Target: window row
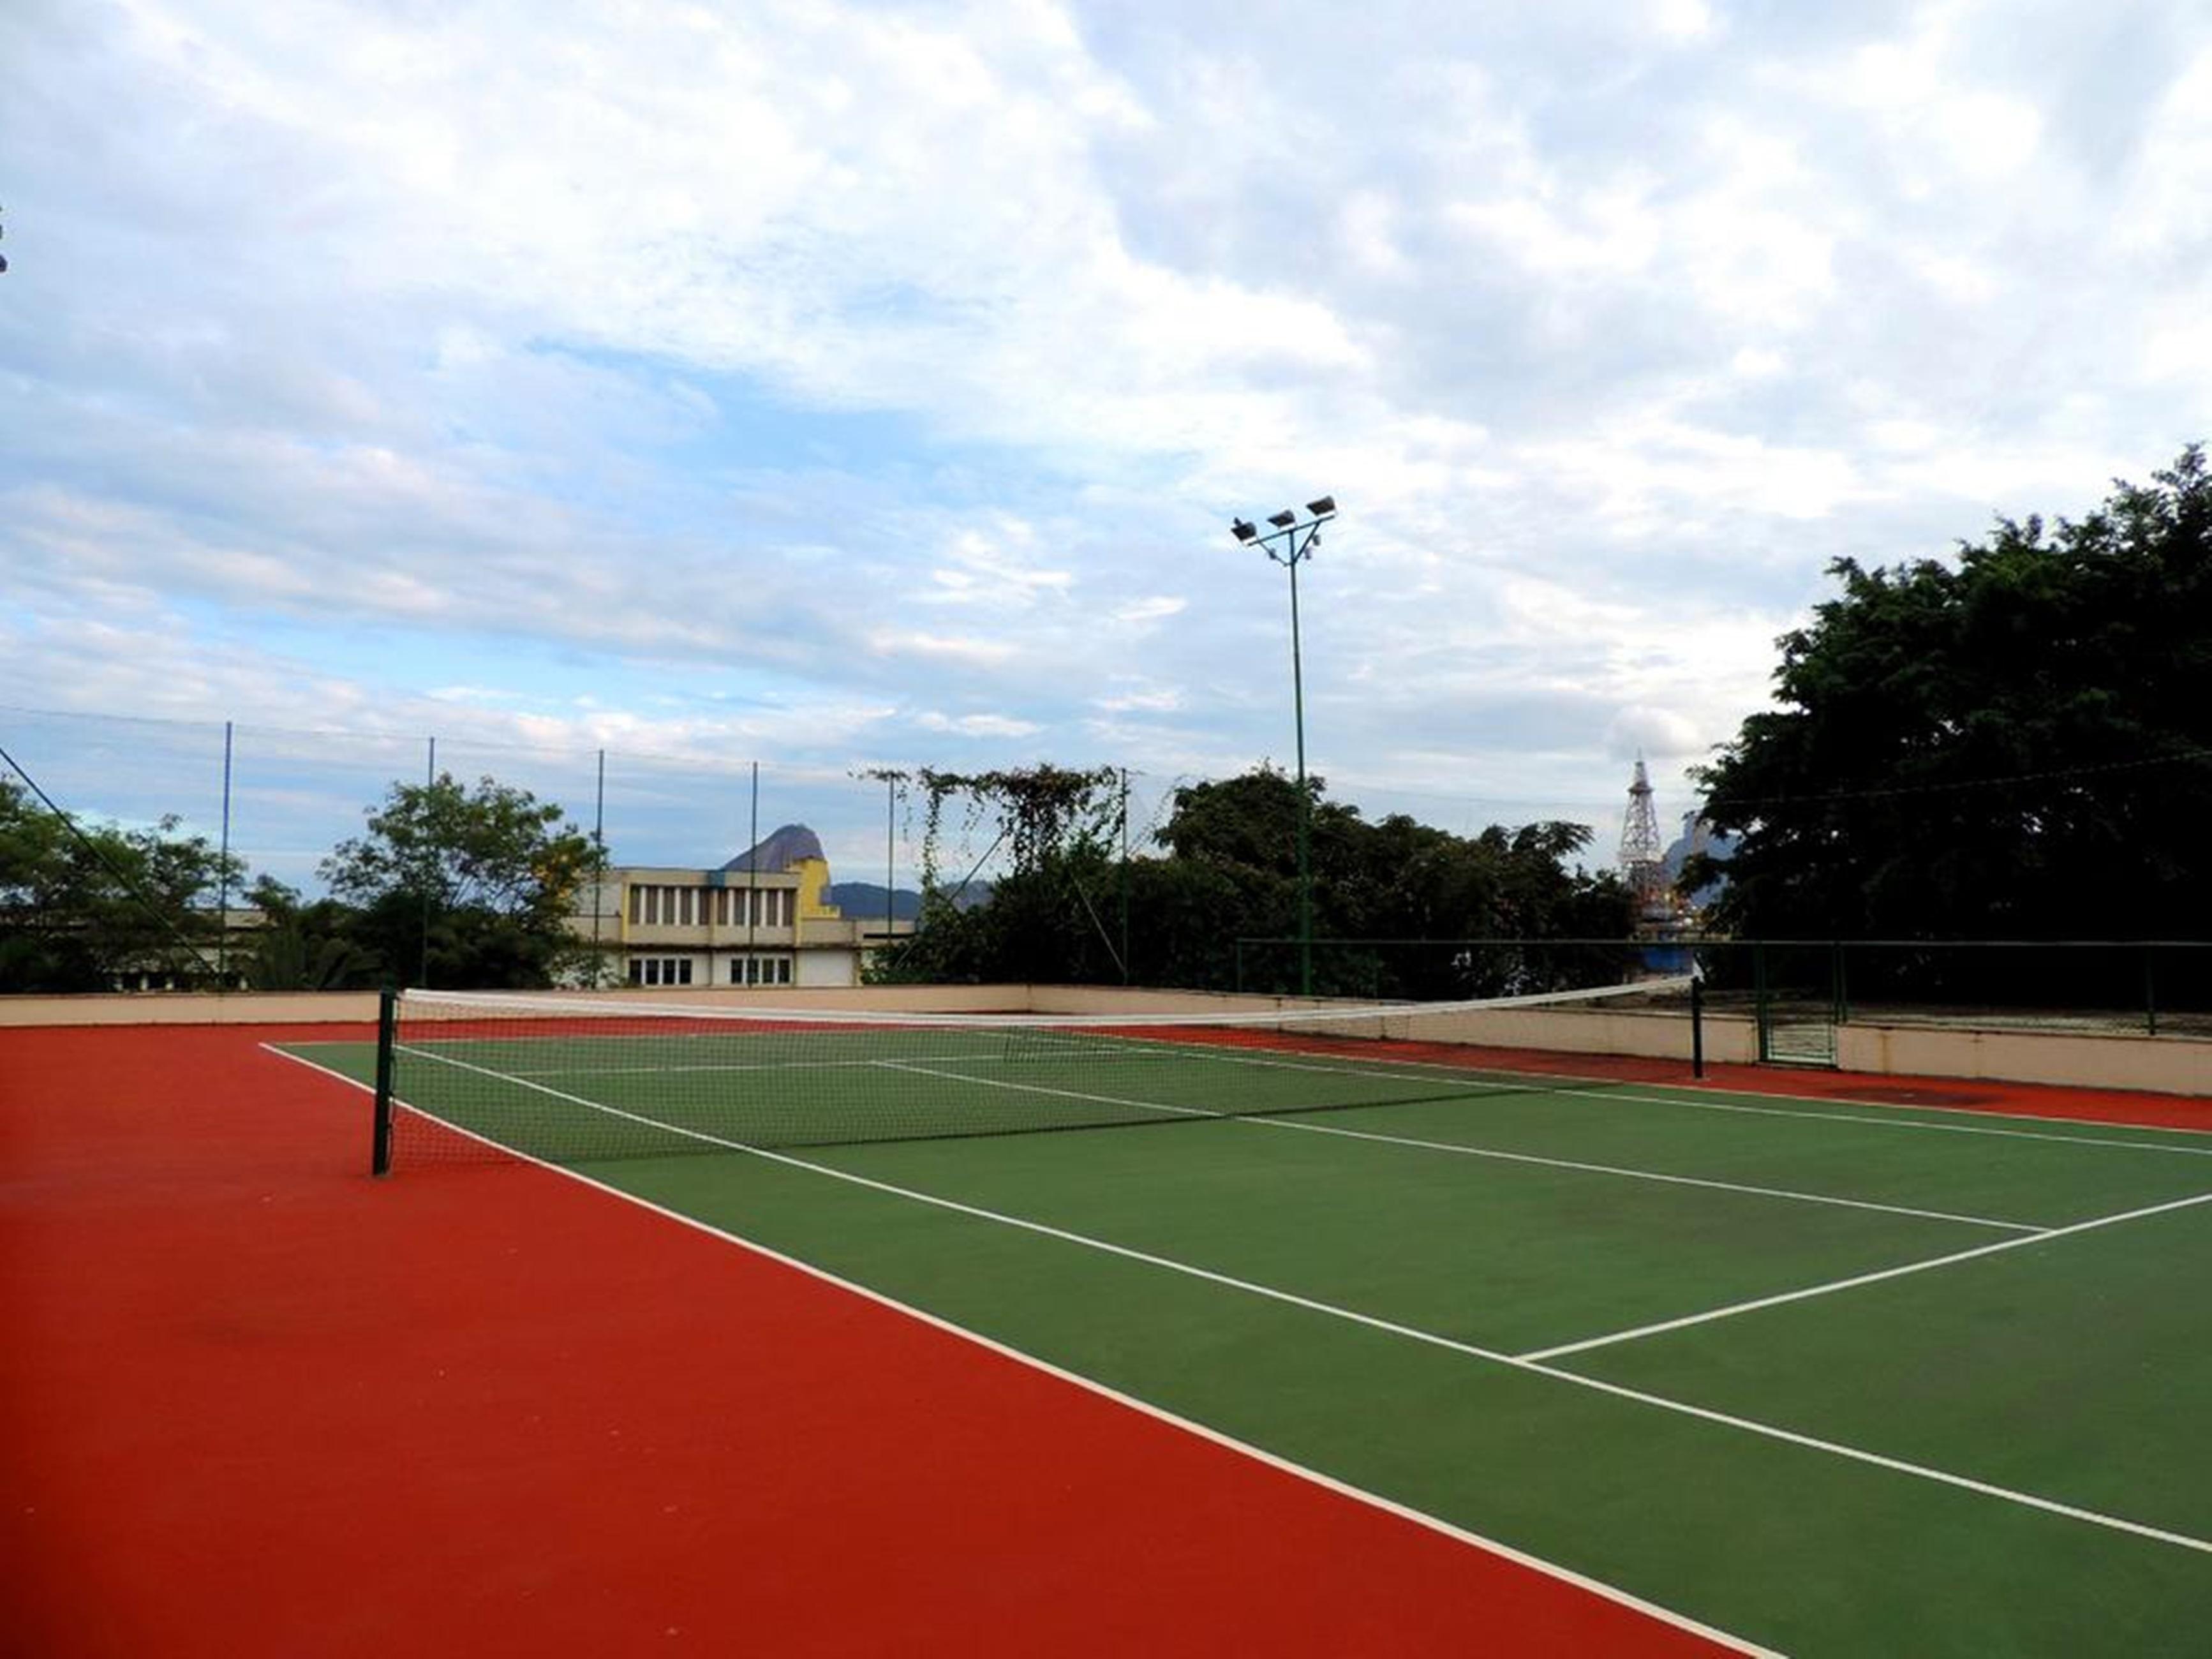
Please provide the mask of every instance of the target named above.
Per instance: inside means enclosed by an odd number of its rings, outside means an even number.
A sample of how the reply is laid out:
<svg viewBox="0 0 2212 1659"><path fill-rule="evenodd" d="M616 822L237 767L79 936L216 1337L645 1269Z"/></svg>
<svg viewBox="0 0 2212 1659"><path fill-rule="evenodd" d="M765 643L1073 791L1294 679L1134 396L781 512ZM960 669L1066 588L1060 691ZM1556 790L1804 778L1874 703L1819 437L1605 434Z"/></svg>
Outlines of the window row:
<svg viewBox="0 0 2212 1659"><path fill-rule="evenodd" d="M639 884L629 888L629 921L638 925L789 927L794 924L796 893L790 888L678 886Z"/></svg>
<svg viewBox="0 0 2212 1659"><path fill-rule="evenodd" d="M694 983L694 959L687 957L631 957L628 963L628 981L634 986L687 986ZM787 956L762 956L732 957L729 982L734 985L789 985L793 983L793 958Z"/></svg>

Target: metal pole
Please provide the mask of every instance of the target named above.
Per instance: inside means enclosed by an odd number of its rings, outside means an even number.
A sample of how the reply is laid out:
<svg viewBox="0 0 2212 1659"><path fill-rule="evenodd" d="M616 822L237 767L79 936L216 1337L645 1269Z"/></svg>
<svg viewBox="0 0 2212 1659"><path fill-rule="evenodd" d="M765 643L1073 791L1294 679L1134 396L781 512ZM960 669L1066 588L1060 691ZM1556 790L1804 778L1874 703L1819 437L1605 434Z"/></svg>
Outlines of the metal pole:
<svg viewBox="0 0 2212 1659"><path fill-rule="evenodd" d="M1705 1075L1702 974L1693 969L1690 988L1692 1073L1693 1077L1701 1079Z"/></svg>
<svg viewBox="0 0 2212 1659"><path fill-rule="evenodd" d="M1253 521L1233 519L1231 532L1241 545L1258 545L1270 559L1286 567L1290 576L1290 589L1297 802L1297 853L1300 993L1313 995L1312 951L1313 915L1311 856L1311 803L1306 769L1304 720L1302 635L1297 567L1317 540L1320 526L1334 519L1338 510L1334 496L1323 495L1306 504L1310 518L1302 524L1290 507L1267 518L1273 531L1262 533Z"/></svg>
<svg viewBox="0 0 2212 1659"><path fill-rule="evenodd" d="M1128 774L1126 768L1121 770L1120 830L1121 844L1120 902L1121 958L1124 986L1131 982L1130 933L1131 874L1128 851Z"/></svg>
<svg viewBox="0 0 2212 1659"><path fill-rule="evenodd" d="M385 1176L391 1170L395 1055L397 1042L397 992L388 984L380 989L374 1097L371 1175Z"/></svg>
<svg viewBox="0 0 2212 1659"><path fill-rule="evenodd" d="M1291 546L1289 563L1294 690L1294 713L1298 813L1297 855L1299 903L1300 988L1303 997L1313 995L1311 945L1312 922L1310 871L1310 799L1306 781L1305 752L1303 718L1302 660L1297 569L1301 550L1294 542Z"/></svg>
<svg viewBox="0 0 2212 1659"><path fill-rule="evenodd" d="M759 902L758 887L759 841L758 832L759 805L758 762L750 763L750 850L747 855L748 872L747 910L747 983L757 983L761 977L755 952L757 915Z"/></svg>
<svg viewBox="0 0 2212 1659"><path fill-rule="evenodd" d="M427 852L420 875L422 884L422 951L418 984L426 988L429 986L429 961L432 900L429 860ZM436 785L435 736L428 738L428 761L426 769L425 819L427 827L433 806L430 796Z"/></svg>
<svg viewBox="0 0 2212 1659"><path fill-rule="evenodd" d="M230 830L232 803L233 762L233 721L224 721L224 737L221 838L219 855L219 899L217 920L217 993L221 994L228 990L228 960Z"/></svg>
<svg viewBox="0 0 2212 1659"><path fill-rule="evenodd" d="M896 783L894 779L887 775L885 779L887 795L886 837L885 925L881 958L886 962L890 961L895 920L895 868Z"/></svg>
<svg viewBox="0 0 2212 1659"><path fill-rule="evenodd" d="M594 897L591 982L593 988L599 988L605 983L605 960L603 953L602 935L607 867L606 847L604 835L605 758L603 747L597 751L597 767L593 841L595 851Z"/></svg>

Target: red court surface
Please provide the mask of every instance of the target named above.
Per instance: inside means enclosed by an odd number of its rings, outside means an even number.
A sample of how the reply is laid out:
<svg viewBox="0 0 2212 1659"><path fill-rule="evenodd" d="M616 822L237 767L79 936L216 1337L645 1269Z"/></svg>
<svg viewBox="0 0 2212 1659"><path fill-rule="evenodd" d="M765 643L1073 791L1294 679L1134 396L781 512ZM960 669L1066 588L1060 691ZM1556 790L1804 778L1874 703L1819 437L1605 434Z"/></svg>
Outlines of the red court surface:
<svg viewBox="0 0 2212 1659"><path fill-rule="evenodd" d="M0 1641L11 1654L71 1656L826 1653L1668 1655L1718 1651L1702 1637L1226 1447L760 1255L538 1169L495 1165L370 1181L362 1095L257 1048L268 1028L0 1030Z"/></svg>

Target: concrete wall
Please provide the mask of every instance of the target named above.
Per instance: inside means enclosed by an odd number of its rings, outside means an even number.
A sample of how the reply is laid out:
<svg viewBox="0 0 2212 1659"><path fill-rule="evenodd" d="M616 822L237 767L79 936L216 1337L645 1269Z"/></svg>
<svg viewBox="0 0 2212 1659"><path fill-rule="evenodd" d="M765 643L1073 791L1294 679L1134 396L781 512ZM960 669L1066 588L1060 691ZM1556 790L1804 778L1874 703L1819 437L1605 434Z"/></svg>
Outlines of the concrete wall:
<svg viewBox="0 0 2212 1659"><path fill-rule="evenodd" d="M62 996L0 995L0 1030L11 1026L251 1024L375 1023L379 1001L375 993L234 993L222 995L155 992Z"/></svg>
<svg viewBox="0 0 2212 1659"><path fill-rule="evenodd" d="M2197 1096L2212 1095L2212 1042L2174 1037L1848 1024L1838 1029L1838 1061L1845 1070L2047 1083L2077 1087L2134 1090Z"/></svg>

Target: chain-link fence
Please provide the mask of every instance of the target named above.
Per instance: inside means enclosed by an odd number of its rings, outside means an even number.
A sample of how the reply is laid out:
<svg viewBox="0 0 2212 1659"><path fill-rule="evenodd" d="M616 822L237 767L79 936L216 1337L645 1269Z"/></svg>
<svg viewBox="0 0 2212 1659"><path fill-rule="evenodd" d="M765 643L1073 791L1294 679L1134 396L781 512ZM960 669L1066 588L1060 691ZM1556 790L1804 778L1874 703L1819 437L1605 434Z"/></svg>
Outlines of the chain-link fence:
<svg viewBox="0 0 2212 1659"><path fill-rule="evenodd" d="M1835 1028L1848 1024L1931 1025L2212 1037L2212 941L1721 940L1686 938L1665 941L1607 939L1313 939L1314 982L1326 994L1399 1000L1509 995L1698 972L1708 1008L1757 1018L1764 1059L1817 1062L1833 1059ZM1297 988L1301 945L1292 939L1237 939L1234 989L1279 994Z"/></svg>
<svg viewBox="0 0 2212 1659"><path fill-rule="evenodd" d="M791 824L812 831L830 868L831 896L850 920L887 934L912 922L926 878L963 904L981 901L1009 871L1011 851L990 815L958 799L932 813L921 766L857 764L846 769L760 760L702 742L676 754L641 746L488 739L477 734L396 732L356 726L191 720L0 708L0 745L40 800L81 828L197 838L243 872L232 884L199 896L185 943L149 921L143 971L117 975L127 986L241 983L225 951L251 945L248 889L267 877L312 902L327 894L326 864L403 786L421 786L447 775L465 788L486 780L561 809L568 828L597 838L609 866L701 871L720 867ZM1154 850L1184 777L1119 771L1106 796L1110 851L1139 856ZM611 904L611 885L588 883L580 904ZM579 915L581 931L615 933L612 916Z"/></svg>

